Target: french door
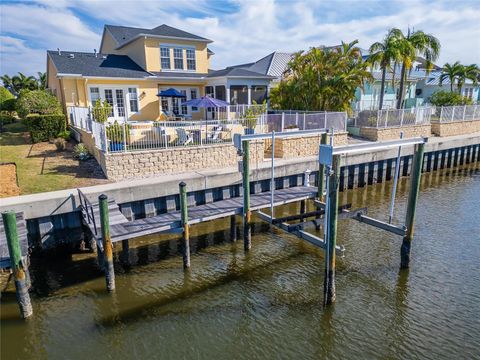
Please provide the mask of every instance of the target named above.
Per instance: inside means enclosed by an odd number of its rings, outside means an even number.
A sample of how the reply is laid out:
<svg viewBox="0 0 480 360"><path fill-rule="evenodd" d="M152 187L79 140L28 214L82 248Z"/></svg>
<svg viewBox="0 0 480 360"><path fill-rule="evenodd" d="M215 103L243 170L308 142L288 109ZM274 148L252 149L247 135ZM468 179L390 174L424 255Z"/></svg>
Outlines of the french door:
<svg viewBox="0 0 480 360"><path fill-rule="evenodd" d="M118 119L125 120L125 105L124 90L122 89L104 88L104 98L109 104L113 109L109 115L109 120Z"/></svg>

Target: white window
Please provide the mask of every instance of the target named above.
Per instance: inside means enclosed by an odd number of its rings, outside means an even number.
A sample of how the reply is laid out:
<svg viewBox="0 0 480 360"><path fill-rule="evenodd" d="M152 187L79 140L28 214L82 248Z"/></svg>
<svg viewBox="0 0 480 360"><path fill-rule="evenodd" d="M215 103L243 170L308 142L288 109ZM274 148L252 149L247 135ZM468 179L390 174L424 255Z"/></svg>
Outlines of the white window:
<svg viewBox="0 0 480 360"><path fill-rule="evenodd" d="M191 100L196 99L197 99L197 90L195 89L190 89L190 98ZM198 111L198 108L192 106L191 109L193 111Z"/></svg>
<svg viewBox="0 0 480 360"><path fill-rule="evenodd" d="M98 87L94 87L90 88L90 99L92 106L94 106L97 100L101 100L100 96L100 92Z"/></svg>
<svg viewBox="0 0 480 360"><path fill-rule="evenodd" d="M183 49L181 48L174 48L174 68L177 69L182 70L184 69L183 62Z"/></svg>
<svg viewBox="0 0 480 360"><path fill-rule="evenodd" d="M180 90L180 92L185 96L182 98L178 100L182 103L186 101L187 99L187 91L185 90ZM183 115L184 115L188 114L188 111L187 106L183 106L182 104L181 109Z"/></svg>
<svg viewBox="0 0 480 360"><path fill-rule="evenodd" d="M168 47L161 46L160 50L161 56L161 68L164 69L171 69L170 56L170 48Z"/></svg>
<svg viewBox="0 0 480 360"><path fill-rule="evenodd" d="M186 49L187 68L187 70L196 70L195 54L195 50L193 49Z"/></svg>
<svg viewBox="0 0 480 360"><path fill-rule="evenodd" d="M109 116L114 116L114 105L113 94L113 90L111 89L105 89L104 92L105 97L104 97L108 104L112 107L112 111L110 112Z"/></svg>
<svg viewBox="0 0 480 360"><path fill-rule="evenodd" d="M139 107L138 102L138 98L137 89L135 88L128 88L129 98L130 111L133 112L138 112Z"/></svg>

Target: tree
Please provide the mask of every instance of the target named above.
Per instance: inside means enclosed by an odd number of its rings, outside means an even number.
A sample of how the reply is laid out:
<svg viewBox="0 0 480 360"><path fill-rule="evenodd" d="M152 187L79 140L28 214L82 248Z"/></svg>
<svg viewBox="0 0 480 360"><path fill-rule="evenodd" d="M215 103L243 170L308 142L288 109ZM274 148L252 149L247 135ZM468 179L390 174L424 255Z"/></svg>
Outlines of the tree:
<svg viewBox="0 0 480 360"><path fill-rule="evenodd" d="M26 90L22 90L16 102L16 109L19 116L23 118L30 114L38 114L42 115L57 114L62 114L62 109L61 105L56 97L49 92L44 90L36 90L32 91Z"/></svg>
<svg viewBox="0 0 480 360"><path fill-rule="evenodd" d="M37 80L37 88L41 90L45 90L46 89L47 77L45 72L37 72L38 77Z"/></svg>
<svg viewBox="0 0 480 360"><path fill-rule="evenodd" d="M443 68L442 73L440 76L439 81L440 86L444 85L443 84L443 82L447 77L450 81L450 92L453 92L453 87L455 83L455 81L460 74L462 70L462 66L459 61L457 61L453 64L446 63Z"/></svg>
<svg viewBox="0 0 480 360"><path fill-rule="evenodd" d="M12 79L12 86L14 91L18 93L22 90L26 89L31 90L36 90L38 86L37 83L36 79L32 76L27 76L20 72L19 71L18 75L13 76Z"/></svg>
<svg viewBox="0 0 480 360"><path fill-rule="evenodd" d="M14 110L15 112L15 98L11 92L9 90L2 86L0 86L0 111L4 111L9 113L10 115Z"/></svg>
<svg viewBox="0 0 480 360"><path fill-rule="evenodd" d="M363 86L365 82L374 80L368 69L368 64L362 60L360 49L356 46L357 41L349 43L342 43L340 47L330 48L312 48L308 51L296 53L288 65L283 78L279 85L271 91L271 103L273 107L287 109L306 110L349 111L356 89Z"/></svg>
<svg viewBox="0 0 480 360"><path fill-rule="evenodd" d="M391 64L399 62L401 58L398 39L400 34L398 29L390 29L382 42L376 42L371 45L369 49L370 54L367 60L372 66L380 66L382 73L379 106L380 111L382 108L385 89L385 79L387 70L392 70Z"/></svg>
<svg viewBox="0 0 480 360"><path fill-rule="evenodd" d="M467 80L471 80L475 86L478 82L478 78L480 74L480 70L476 64L470 64L472 65L464 66L462 65L458 74L457 83L457 87L459 94L461 94L461 90L466 81Z"/></svg>
<svg viewBox="0 0 480 360"><path fill-rule="evenodd" d="M427 34L420 30L410 32L410 28L406 37L400 30L395 29L399 31L397 40L399 41L399 47L401 55L402 68L401 69L400 82L399 97L397 101L397 108L400 109L403 105L406 75L407 70L411 69L413 63L418 55L425 58L427 72L431 71L433 67L433 62L436 61L439 55L441 46L439 40L435 37L433 35Z"/></svg>
<svg viewBox="0 0 480 360"><path fill-rule="evenodd" d="M12 78L6 74L0 77L0 78L2 81L4 87L7 88L12 88L13 86Z"/></svg>
<svg viewBox="0 0 480 360"><path fill-rule="evenodd" d="M464 97L457 93L452 91L448 92L449 91L438 91L433 93L429 99L428 99L431 104L439 107L442 106L468 105L470 105L473 103L472 100L467 97Z"/></svg>

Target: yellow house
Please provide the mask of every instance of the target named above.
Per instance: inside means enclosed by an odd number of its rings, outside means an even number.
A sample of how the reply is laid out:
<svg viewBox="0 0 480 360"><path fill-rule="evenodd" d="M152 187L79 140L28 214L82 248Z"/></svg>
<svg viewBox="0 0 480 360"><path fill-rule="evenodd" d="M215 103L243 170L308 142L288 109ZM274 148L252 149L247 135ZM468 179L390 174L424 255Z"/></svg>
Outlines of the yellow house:
<svg viewBox="0 0 480 360"><path fill-rule="evenodd" d="M65 108L72 106L87 107L92 106L97 99L106 100L113 108L111 118L116 119L141 120L155 120L164 119L166 114L174 114L195 120L205 118L206 114L203 109L181 106L183 101L210 95L233 104L251 104L253 100L266 100L269 82L274 78L265 72L258 72L239 67L230 67L217 71L210 70L210 59L213 53L207 46L213 41L164 24L152 29L105 25L100 46L99 52L88 53L60 50L47 52L47 86L58 98ZM172 87L184 94L184 98L161 98L156 95L161 91Z"/></svg>

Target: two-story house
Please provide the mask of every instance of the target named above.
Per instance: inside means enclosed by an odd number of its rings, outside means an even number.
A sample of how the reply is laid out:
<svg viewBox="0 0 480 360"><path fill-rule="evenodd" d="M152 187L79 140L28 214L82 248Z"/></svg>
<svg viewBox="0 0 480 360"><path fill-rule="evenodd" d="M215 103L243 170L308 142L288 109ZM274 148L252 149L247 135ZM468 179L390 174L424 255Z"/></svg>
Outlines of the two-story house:
<svg viewBox="0 0 480 360"><path fill-rule="evenodd" d="M208 47L212 40L165 25L150 29L105 25L100 46L99 52L88 53L60 50L47 52L47 86L59 99L65 108L72 106L92 106L97 99L106 100L113 108L110 118L136 120L161 120L165 112L172 112L195 120L205 118L206 114L203 109L182 106L182 102L209 94L232 104L251 104L253 100L263 101L267 96L268 86L273 77L265 73L233 67L212 72L209 62L213 53ZM184 94L185 98L158 97L159 92L169 88L173 88Z"/></svg>

